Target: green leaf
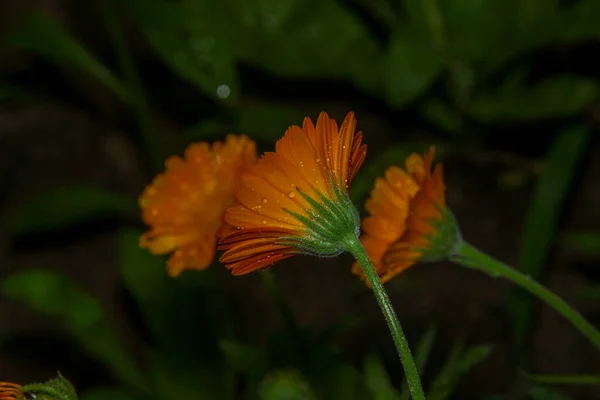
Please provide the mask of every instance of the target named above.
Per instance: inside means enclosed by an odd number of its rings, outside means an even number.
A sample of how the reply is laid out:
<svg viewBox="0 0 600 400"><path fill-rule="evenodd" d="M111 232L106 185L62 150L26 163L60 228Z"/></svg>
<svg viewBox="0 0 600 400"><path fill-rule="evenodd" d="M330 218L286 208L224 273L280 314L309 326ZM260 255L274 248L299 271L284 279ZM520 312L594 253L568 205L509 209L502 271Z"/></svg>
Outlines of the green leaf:
<svg viewBox="0 0 600 400"><path fill-rule="evenodd" d="M124 85L99 61L91 54L89 50L54 20L40 13L32 13L22 28L8 36L7 41L9 45L44 57L64 67L78 69L88 74L123 98L127 97L127 92Z"/></svg>
<svg viewBox="0 0 600 400"><path fill-rule="evenodd" d="M377 400L397 400L400 398L396 390L391 382L386 370L380 359L373 355L368 355L365 359L364 367L365 379L366 385L370 393L370 398Z"/></svg>
<svg viewBox="0 0 600 400"><path fill-rule="evenodd" d="M298 371L290 369L275 371L267 375L261 384L259 392L261 400L317 400L308 383Z"/></svg>
<svg viewBox="0 0 600 400"><path fill-rule="evenodd" d="M116 388L106 387L99 387L87 391L80 396L80 400L136 400L124 391L120 389Z"/></svg>
<svg viewBox="0 0 600 400"><path fill-rule="evenodd" d="M220 340L219 346L225 357L227 364L235 371L249 376L253 376L257 374L262 374L266 371L267 365L267 359L266 354L262 351L253 347L240 343L228 340Z"/></svg>
<svg viewBox="0 0 600 400"><path fill-rule="evenodd" d="M560 215L578 166L590 140L590 130L585 127L576 127L559 133L554 140L548 152L544 171L536 187L528 208L527 217L524 226L520 252L520 271L539 281L544 268L554 240ZM520 290L514 290L509 299L509 311L512 317L514 338L517 348L517 354L521 354L526 335L530 328L531 316L533 309L533 299L527 294Z"/></svg>
<svg viewBox="0 0 600 400"><path fill-rule="evenodd" d="M10 232L15 235L26 234L36 231L56 229L95 218L116 216L123 217L135 215L138 209L135 199L90 186L70 186L55 188L39 195L22 204L14 211L10 221Z"/></svg>
<svg viewBox="0 0 600 400"><path fill-rule="evenodd" d="M572 250L576 252L591 256L595 256L600 255L600 232L596 231L571 231L564 234L561 241L562 245L569 247Z"/></svg>
<svg viewBox="0 0 600 400"><path fill-rule="evenodd" d="M540 385L533 385L529 390L529 398L532 400L571 400L571 398L560 393L554 389Z"/></svg>
<svg viewBox="0 0 600 400"><path fill-rule="evenodd" d="M493 347L489 345L483 345L473 346L464 351L462 345L456 344L453 348L443 368L434 380L430 386L427 398L430 400L444 400L450 398L458 383L460 378L472 368L486 359L491 354Z"/></svg>
<svg viewBox="0 0 600 400"><path fill-rule="evenodd" d="M560 26L557 33L560 39L573 41L577 40L581 41L598 39L600 36L600 26L597 22L597 18L593 17L600 15L600 3L594 0L582 0L573 3L571 7L561 10L560 17L561 15L563 23Z"/></svg>
<svg viewBox="0 0 600 400"><path fill-rule="evenodd" d="M140 389L145 388L145 383L140 371L119 339L112 324L99 302L84 291L73 282L56 272L49 270L27 270L10 275L2 283L2 291L8 297L25 302L34 309L55 318L57 322L63 324L76 341L92 358L101 362L122 382Z"/></svg>
<svg viewBox="0 0 600 400"><path fill-rule="evenodd" d="M200 0L192 2L169 2L161 0L117 0L131 13L139 27L160 57L175 73L218 101L235 102L239 96L238 77L234 56L230 45L220 33L226 29L236 33L235 24L225 19L221 19L216 3ZM214 11L209 9L208 5L215 7Z"/></svg>
<svg viewBox="0 0 600 400"><path fill-rule="evenodd" d="M578 375L556 374L531 374L523 373L526 378L538 383L551 384L581 385L600 385L600 376L596 375Z"/></svg>
<svg viewBox="0 0 600 400"><path fill-rule="evenodd" d="M283 106L272 104L265 104L261 105L249 106L239 108L236 114L236 121L234 125L236 132L242 132L247 134L254 139L271 143L282 137L289 126L293 125L297 125L301 126L305 116L302 112Z"/></svg>
<svg viewBox="0 0 600 400"><path fill-rule="evenodd" d="M229 0L231 14L237 14L239 23L244 29L244 36L236 39L235 52L241 59L276 75L290 78L311 79L332 79L352 82L361 89L373 94L377 94L383 91L384 84L381 74L384 60L382 48L361 20L346 7L335 0L258 0L251 1ZM209 1L212 8L215 3Z"/></svg>
<svg viewBox="0 0 600 400"><path fill-rule="evenodd" d="M415 25L407 24L397 30L392 36L389 46L385 68L386 90L386 97L390 105L395 108L402 107L416 98L427 90L443 69L444 52L429 31Z"/></svg>
<svg viewBox="0 0 600 400"><path fill-rule="evenodd" d="M353 366L341 362L332 365L333 369L327 372L326 377L327 380L323 383L327 385L327 391L318 398L327 399L362 400L370 398L368 395L368 391L360 374Z"/></svg>
<svg viewBox="0 0 600 400"><path fill-rule="evenodd" d="M473 117L483 122L490 123L511 120L532 120L548 118L563 118L571 116L581 111L592 104L598 97L598 85L594 82L587 79L574 76L559 76L546 79L530 87L526 87L524 83L525 75L520 73L509 77L504 85L497 93L483 94L474 98L467 106L467 112Z"/></svg>
<svg viewBox="0 0 600 400"><path fill-rule="evenodd" d="M31 90L21 87L13 85L0 81L0 104L4 106L8 105L11 103L18 106L23 104L32 102L40 99L41 95Z"/></svg>
<svg viewBox="0 0 600 400"><path fill-rule="evenodd" d="M152 379L156 384L157 390L163 398L182 398L189 397L201 399L226 398L232 387L232 370L226 366L222 353L218 346L218 339L232 334L231 319L232 315L220 284L215 279L210 267L205 271L187 271L177 278L170 278L166 271L165 258L151 255L147 249L141 249L138 244L141 231L130 229L122 229L118 236L120 269L126 286L136 301L147 324L156 344L155 350L149 354L153 374Z"/></svg>
<svg viewBox="0 0 600 400"><path fill-rule="evenodd" d="M457 111L452 109L447 103L437 98L430 99L421 107L420 112L421 115L444 131L457 135L462 134L462 124L461 117Z"/></svg>
<svg viewBox="0 0 600 400"><path fill-rule="evenodd" d="M526 1L512 0L498 1L476 0L457 0L449 2L440 1L440 5L444 19L449 50L452 59L467 63L478 75L483 76L501 68L509 60L521 53L536 46L551 42L556 36L556 26L561 25L561 17L555 0L532 0Z"/></svg>
<svg viewBox="0 0 600 400"><path fill-rule="evenodd" d="M420 376L423 376L428 359L436 337L437 329L433 324L425 333L421 338L417 346L415 353L415 362ZM402 385L400 400L410 400L410 392L406 380L403 380Z"/></svg>

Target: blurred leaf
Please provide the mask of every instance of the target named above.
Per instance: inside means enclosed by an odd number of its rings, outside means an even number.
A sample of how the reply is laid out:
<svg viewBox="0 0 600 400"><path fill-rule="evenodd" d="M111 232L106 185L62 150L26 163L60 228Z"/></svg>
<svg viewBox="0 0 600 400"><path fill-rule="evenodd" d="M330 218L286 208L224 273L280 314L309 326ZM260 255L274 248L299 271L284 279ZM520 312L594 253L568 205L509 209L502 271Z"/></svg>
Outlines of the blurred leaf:
<svg viewBox="0 0 600 400"><path fill-rule="evenodd" d="M132 229L122 229L118 236L121 273L126 285L140 306L150 327L158 340L164 345L173 346L187 345L194 343L201 347L208 357L209 347L213 355L220 353L215 338L227 332L221 330L226 328L229 317L222 312L226 305L223 294L209 269L205 271L185 271L183 276L176 278L169 277L166 271L165 257L153 256L147 249L139 248L139 238L143 232ZM204 321L211 321L208 326ZM186 343L184 338L190 339ZM195 331L201 327L200 332ZM174 341L174 336L179 339Z"/></svg>
<svg viewBox="0 0 600 400"><path fill-rule="evenodd" d="M237 342L226 340L220 340L219 345L228 365L237 372L250 376L258 374L262 374L266 371L267 365L266 355L259 349Z"/></svg>
<svg viewBox="0 0 600 400"><path fill-rule="evenodd" d="M262 68L276 75L292 78L311 79L330 79L350 81L361 89L373 94L380 93L383 89L382 75L383 55L381 47L362 21L340 2L333 0L260 0L249 1L229 0L231 14L237 14L238 21L245 30L245 35L241 38L235 38L236 52L241 59ZM212 8L214 3L209 2Z"/></svg>
<svg viewBox="0 0 600 400"><path fill-rule="evenodd" d="M539 281L555 238L557 226L563 206L579 164L587 147L590 137L590 130L585 127L577 127L560 132L554 140L548 152L544 171L538 183L528 208L527 218L524 225L520 253L520 271ZM512 319L514 339L516 344L517 354L521 354L527 332L529 331L533 309L533 300L530 295L516 288L509 299L509 310Z"/></svg>
<svg viewBox="0 0 600 400"><path fill-rule="evenodd" d="M282 137L289 126L293 125L297 125L301 126L305 116L302 112L286 107L272 104L270 105L261 105L241 107L236 114L235 131L245 133L255 140L265 141L271 143Z"/></svg>
<svg viewBox="0 0 600 400"><path fill-rule="evenodd" d="M124 98L128 96L123 84L100 62L81 43L54 20L40 13L33 13L28 18L25 25L18 31L8 36L8 44L20 49L45 57L64 67L78 69L90 75L115 93Z"/></svg>
<svg viewBox="0 0 600 400"><path fill-rule="evenodd" d="M39 99L41 96L40 94L26 88L9 84L4 82L0 81L0 105L5 106L9 105L9 103L13 103L13 105L20 105L24 103L28 103Z"/></svg>
<svg viewBox="0 0 600 400"><path fill-rule="evenodd" d="M217 119L202 119L201 121L184 129L180 134L181 147L186 147L190 142L203 141L211 142L218 140L222 140L225 132L232 132L237 131L233 128L233 124Z"/></svg>
<svg viewBox="0 0 600 400"><path fill-rule="evenodd" d="M145 381L140 371L115 333L112 323L98 301L85 292L73 282L56 272L48 270L28 270L16 273L5 279L2 284L2 291L6 296L24 302L37 311L54 317L59 322L63 324L77 342L92 358L101 362L118 378L124 383L128 384L140 389L145 388Z"/></svg>
<svg viewBox="0 0 600 400"><path fill-rule="evenodd" d="M114 216L123 217L137 214L137 208L136 199L91 186L71 186L55 188L43 193L20 205L12 214L10 224L11 233L17 235L43 230L49 230L63 227L90 219Z"/></svg>
<svg viewBox="0 0 600 400"><path fill-rule="evenodd" d="M80 400L133 400L135 399L122 390L117 388L103 387L97 387L99 388L94 388L85 392L80 396Z"/></svg>
<svg viewBox="0 0 600 400"><path fill-rule="evenodd" d="M420 114L438 127L447 132L454 134L458 134L462 132L462 124L461 117L458 112L458 111L451 109L449 105L441 100L436 98L432 98L423 105L420 110Z"/></svg>
<svg viewBox="0 0 600 400"><path fill-rule="evenodd" d="M260 385L260 400L317 400L308 383L298 371L291 369L286 370L278 370L267 375Z"/></svg>
<svg viewBox="0 0 600 400"><path fill-rule="evenodd" d="M532 400L570 400L571 398L560 393L554 389L539 385L535 385L530 388L529 393L529 398Z"/></svg>
<svg viewBox="0 0 600 400"><path fill-rule="evenodd" d="M328 390L321 396L318 398L327 399L362 400L370 398L368 395L368 391L364 384L364 380L358 371L351 365L343 363L337 363L324 377L324 384L328 385Z"/></svg>
<svg viewBox="0 0 600 400"><path fill-rule="evenodd" d="M568 117L581 111L597 99L599 91L596 83L587 79L574 76L560 76L546 79L530 87L525 87L523 75L519 74L508 78L504 85L500 89L498 93L481 95L472 99L471 103L467 105L467 112L476 119L489 123L511 120L531 120L549 118L563 118Z"/></svg>
<svg viewBox="0 0 600 400"><path fill-rule="evenodd" d="M230 44L219 33L226 29L235 35L235 25L217 13L218 7L214 2L209 3L216 9L208 10L209 2L201 0L178 2L169 2L162 0L114 0L126 7L161 58L177 74L216 100L234 102L238 99L238 77L233 53Z"/></svg>
<svg viewBox="0 0 600 400"><path fill-rule="evenodd" d="M222 363L211 363L211 356L204 360L205 354L196 351L193 344L187 342L180 345L182 347L188 346L190 353L187 358L182 358L181 354L172 352L170 348L164 348L151 354L152 380L155 399L183 399L187 398L201 400L224 399L232 399L231 393L235 386L232 371L223 368ZM178 340L175 336L171 340Z"/></svg>
<svg viewBox="0 0 600 400"><path fill-rule="evenodd" d="M558 30L559 39L575 41L574 40L598 39L600 36L600 24L598 24L597 17L600 13L600 2L593 0L580 0L573 3L569 8L561 10L560 15L563 21Z"/></svg>
<svg viewBox="0 0 600 400"><path fill-rule="evenodd" d="M433 324L422 336L417 346L415 353L415 362L420 376L423 376L428 359L436 337L437 329ZM400 400L410 400L410 393L407 381L403 378L402 385Z"/></svg>
<svg viewBox="0 0 600 400"><path fill-rule="evenodd" d="M553 384L581 385L600 385L600 376L594 375L563 375L541 374L529 374L525 373L524 375L526 378L538 383Z"/></svg>
<svg viewBox="0 0 600 400"><path fill-rule="evenodd" d="M400 398L396 390L391 382L386 370L380 359L373 355L368 355L365 360L364 366L365 382L370 394L370 398L377 400L397 400Z"/></svg>
<svg viewBox="0 0 600 400"><path fill-rule="evenodd" d="M153 361L154 374L153 379L165 396L175 398L189 396L193 393L198 398L223 398L223 393L231 388L231 375L224 370L225 366L217 341L222 336L230 334L232 313L227 311L228 307L219 283L215 281L210 268L206 271L186 271L182 277L171 278L167 275L164 257L152 256L148 250L139 247L139 238L142 232L134 229L122 229L118 236L120 269L125 284L140 308L144 321L149 327L156 345L150 356Z"/></svg>
<svg viewBox="0 0 600 400"><path fill-rule="evenodd" d="M596 231L571 231L565 233L562 237L561 243L572 250L586 255L595 256L600 255L600 232Z"/></svg>
<svg viewBox="0 0 600 400"><path fill-rule="evenodd" d="M530 0L526 1L512 0L498 1L476 0L455 0L450 2L444 1L439 2L444 18L444 23L450 55L452 59L469 64L479 76L483 76L501 68L516 55L534 47L551 42L556 36L557 26L561 24L561 15L557 11L557 0Z"/></svg>
<svg viewBox="0 0 600 400"><path fill-rule="evenodd" d="M408 103L427 90L442 70L444 59L444 51L434 39L430 32L418 26L407 24L398 29L392 36L389 46L385 72L386 84L386 97L390 105L395 108L401 107Z"/></svg>
<svg viewBox="0 0 600 400"><path fill-rule="evenodd" d="M473 367L485 360L492 352L494 346L488 345L483 345L473 346L464 351L462 345L456 344L453 348L443 368L431 384L429 389L428 400L444 400L449 398L455 389L461 377L465 374Z"/></svg>

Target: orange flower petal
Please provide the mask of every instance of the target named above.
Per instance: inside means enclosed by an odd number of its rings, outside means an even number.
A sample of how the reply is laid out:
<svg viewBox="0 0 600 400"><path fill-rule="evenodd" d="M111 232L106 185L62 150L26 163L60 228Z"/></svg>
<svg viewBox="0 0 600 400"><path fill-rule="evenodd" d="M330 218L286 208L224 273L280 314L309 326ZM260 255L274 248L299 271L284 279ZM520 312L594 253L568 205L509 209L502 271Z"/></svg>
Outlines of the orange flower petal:
<svg viewBox="0 0 600 400"><path fill-rule="evenodd" d="M183 158L172 156L166 162L166 171L155 178L152 184L147 186L139 200L143 220L150 228L140 239L140 246L148 248L153 254L164 254L173 253L167 263L167 268L171 276L176 276L186 269L206 269L214 259L217 236L232 231L224 225L223 216L225 209L236 203L235 190L243 172L256 162L256 154L255 143L247 137L229 135L224 142L217 142L210 146L206 143L196 143L189 146L186 150Z"/></svg>
<svg viewBox="0 0 600 400"><path fill-rule="evenodd" d="M436 232L430 221L443 218L439 207L445 207L445 188L442 165L437 165L432 173L435 150L432 146L425 155L410 154L405 163L406 171L394 166L386 170L384 178L377 178L370 197L365 204L365 209L370 215L363 219L361 240L383 283L416 263L423 256L422 252L427 250L429 243L428 237ZM351 270L363 279L367 279L356 262Z"/></svg>
<svg viewBox="0 0 600 400"><path fill-rule="evenodd" d="M349 113L339 129L337 123L325 113L320 113L315 127L311 119L305 117L302 127L292 125L277 143L274 153L267 153L242 178L236 194L240 205L229 208L225 214L225 221L239 230L221 238L219 248L225 251L221 259L235 276L267 267L277 261L290 257L300 251L296 248L280 241L292 238L302 239L307 237L308 228L290 213L312 218L311 205L304 197L308 196L315 201L320 201L320 195L334 197L336 192L330 179L346 190L364 159L367 147L361 144L362 134L355 134L356 120L353 113Z"/></svg>

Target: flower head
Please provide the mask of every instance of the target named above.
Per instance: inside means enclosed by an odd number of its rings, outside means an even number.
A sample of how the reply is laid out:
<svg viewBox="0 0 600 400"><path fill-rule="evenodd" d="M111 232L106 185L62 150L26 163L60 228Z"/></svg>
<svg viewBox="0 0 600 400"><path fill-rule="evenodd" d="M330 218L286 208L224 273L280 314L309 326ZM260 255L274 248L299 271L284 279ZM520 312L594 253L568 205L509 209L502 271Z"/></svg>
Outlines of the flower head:
<svg viewBox="0 0 600 400"><path fill-rule="evenodd" d="M0 382L0 400L16 400L25 399L24 394L22 386L14 383L4 382Z"/></svg>
<svg viewBox="0 0 600 400"><path fill-rule="evenodd" d="M443 168L440 163L432 170L435 150L432 146L423 157L414 153L409 156L405 163L405 170L394 166L387 168L384 178L378 178L370 197L365 204L365 209L371 215L363 219L361 241L381 280L385 282L419 261L431 261L447 257L460 239L460 233L453 216L446 206ZM353 266L353 272L365 279L362 269L356 262Z"/></svg>
<svg viewBox="0 0 600 400"><path fill-rule="evenodd" d="M232 229L223 223L223 214L226 208L235 204L235 187L243 171L255 162L257 157L255 143L245 136L237 136L229 135L224 142L216 142L211 146L206 143L194 143L187 148L183 159L176 156L170 157L166 162L166 171L156 177L152 183L146 187L139 199L143 220L151 229L140 238L140 246L147 248L154 254L165 254L173 252L166 265L170 276L177 276L185 269L206 269L214 258L217 238Z"/></svg>
<svg viewBox="0 0 600 400"><path fill-rule="evenodd" d="M315 126L310 118L305 118L302 127L292 125L277 143L275 151L267 153L245 173L235 194L240 204L226 210L225 221L238 230L219 240L219 248L225 251L221 258L234 275L244 274L267 267L276 262L300 253L327 256L337 255L345 250L343 240L349 235L357 235L360 223L358 215L348 196L348 187L366 156L366 146L362 144L362 132L355 133L356 121L353 113L349 113L339 128L336 122L325 113L321 113Z"/></svg>

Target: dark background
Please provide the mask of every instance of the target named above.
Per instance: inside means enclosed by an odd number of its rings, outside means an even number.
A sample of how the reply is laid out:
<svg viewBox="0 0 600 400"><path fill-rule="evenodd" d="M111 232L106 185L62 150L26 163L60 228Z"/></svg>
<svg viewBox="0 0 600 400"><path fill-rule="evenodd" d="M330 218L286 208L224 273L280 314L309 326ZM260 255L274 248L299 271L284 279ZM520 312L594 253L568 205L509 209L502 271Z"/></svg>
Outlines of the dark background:
<svg viewBox="0 0 600 400"><path fill-rule="evenodd" d="M597 136L600 108L598 101L600 10L597 0L491 2L467 0L453 2L297 0L236 2L109 0L82 2L71 0L3 0L0 4L0 178L0 277L6 278L0 303L0 380L24 383L49 379L58 369L82 391L120 381L93 356L74 344L68 322L72 298L62 299L57 309L45 310L31 298L46 302L44 283L20 284L6 277L31 269L60 272L97 299L116 327L119 339L144 363L143 348L151 334L126 278L122 278L119 245L123 229L143 229L133 202L169 154L180 154L190 141L222 139L229 132L245 132L257 141L261 150L270 149L287 126L326 111L340 122L348 111L355 111L369 151L352 193L361 205L373 181L390 164L402 165L405 155L437 144L446 169L448 203L458 218L466 240L504 262L525 270L564 298L596 325L600 321L598 260L600 256L600 148ZM451 399L516 398L551 398L549 392L537 393L520 373L599 374L600 355L569 323L552 310L514 290L510 284L445 262L417 265L386 285L411 343L415 343L434 322L438 331L425 375L425 383L434 379L458 339L469 345L493 344L493 353L463 376ZM401 386L401 369L383 319L371 295L350 272L351 259L346 255L333 259L293 258L272 269L302 328L317 334L348 318L357 317L363 322L335 337L344 358L362 372L365 354L377 354L391 373L393 385ZM284 326L279 310L257 274L232 278L218 262L210 271L234 311L208 300L220 314L231 312L238 340L257 346ZM554 387L574 399L600 399L594 385ZM224 99L215 94L220 84L227 84L232 94ZM213 324L212 319L193 319L198 329ZM182 321L192 310L176 307ZM161 7L187 11L172 15ZM161 269L162 259L145 268ZM532 312L517 316L532 303Z"/></svg>

